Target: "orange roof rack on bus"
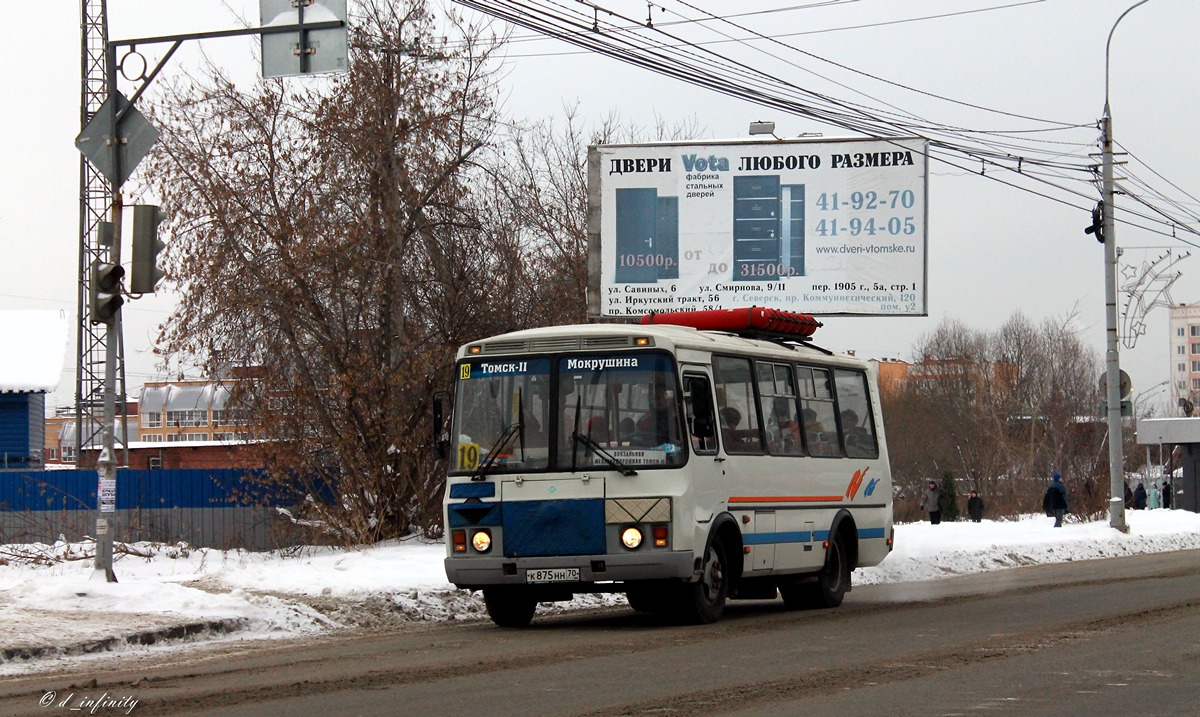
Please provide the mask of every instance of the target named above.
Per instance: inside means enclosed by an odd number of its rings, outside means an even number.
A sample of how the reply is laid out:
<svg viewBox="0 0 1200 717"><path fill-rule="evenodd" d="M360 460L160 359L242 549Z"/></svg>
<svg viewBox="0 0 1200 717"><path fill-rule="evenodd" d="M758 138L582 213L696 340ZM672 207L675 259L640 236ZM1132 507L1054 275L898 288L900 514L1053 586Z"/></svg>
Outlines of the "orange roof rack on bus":
<svg viewBox="0 0 1200 717"><path fill-rule="evenodd" d="M723 309L687 312L671 312L651 313L642 317L640 324L665 324L691 327L701 330L723 331L749 337L807 341L822 324L810 315L801 313L763 307Z"/></svg>

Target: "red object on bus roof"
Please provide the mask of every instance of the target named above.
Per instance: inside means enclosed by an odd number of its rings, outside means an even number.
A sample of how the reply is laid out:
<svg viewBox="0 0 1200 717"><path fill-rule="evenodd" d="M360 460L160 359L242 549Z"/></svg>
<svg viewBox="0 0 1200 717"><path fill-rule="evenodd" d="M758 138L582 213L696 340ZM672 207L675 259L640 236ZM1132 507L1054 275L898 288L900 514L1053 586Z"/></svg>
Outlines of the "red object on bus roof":
<svg viewBox="0 0 1200 717"><path fill-rule="evenodd" d="M665 312L648 314L642 317L641 324L667 324L691 327L702 330L712 330L736 333L767 334L783 337L807 338L812 336L816 329L824 325L812 316L807 314L763 307L727 309L687 312Z"/></svg>

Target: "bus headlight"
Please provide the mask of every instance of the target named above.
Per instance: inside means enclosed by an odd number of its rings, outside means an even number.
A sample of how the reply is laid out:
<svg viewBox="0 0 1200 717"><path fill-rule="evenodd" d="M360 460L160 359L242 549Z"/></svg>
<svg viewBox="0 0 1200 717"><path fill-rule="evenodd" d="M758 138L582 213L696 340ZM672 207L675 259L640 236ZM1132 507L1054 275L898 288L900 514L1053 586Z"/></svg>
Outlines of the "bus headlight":
<svg viewBox="0 0 1200 717"><path fill-rule="evenodd" d="M472 545L477 552L484 553L490 550L492 542L491 537L489 532L485 530L476 531L472 536Z"/></svg>
<svg viewBox="0 0 1200 717"><path fill-rule="evenodd" d="M638 548L643 543L643 536L641 530L636 527L626 527L621 534L621 540L624 546L631 550Z"/></svg>

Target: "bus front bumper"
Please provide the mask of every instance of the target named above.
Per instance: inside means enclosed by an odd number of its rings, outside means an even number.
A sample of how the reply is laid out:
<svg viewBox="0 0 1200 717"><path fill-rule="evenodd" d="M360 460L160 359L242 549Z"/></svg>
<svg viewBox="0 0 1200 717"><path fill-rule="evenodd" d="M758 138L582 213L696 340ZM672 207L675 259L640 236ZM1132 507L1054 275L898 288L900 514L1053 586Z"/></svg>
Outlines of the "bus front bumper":
<svg viewBox="0 0 1200 717"><path fill-rule="evenodd" d="M587 593L589 584L599 583L670 579L690 579L694 572L694 555L690 552L676 551L597 555L537 557L524 558L496 557L450 557L445 559L446 574L450 582L460 588L477 589L488 586L537 584ZM578 571L578 579L540 584L535 576L563 569Z"/></svg>

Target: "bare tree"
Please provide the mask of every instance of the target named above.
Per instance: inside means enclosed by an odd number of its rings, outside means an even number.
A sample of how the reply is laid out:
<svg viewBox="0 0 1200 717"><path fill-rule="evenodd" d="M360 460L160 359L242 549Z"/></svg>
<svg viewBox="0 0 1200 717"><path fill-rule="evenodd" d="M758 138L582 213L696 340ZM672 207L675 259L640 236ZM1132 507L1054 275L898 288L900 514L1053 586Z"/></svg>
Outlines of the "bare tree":
<svg viewBox="0 0 1200 717"><path fill-rule="evenodd" d="M159 351L171 359L199 364L213 376L234 365L246 380L230 381L242 419L259 433L265 483L295 496L305 518L335 530L348 542L371 541L416 530L438 533L444 466L433 458L429 398L452 387L454 351L461 344L503 331L586 319L586 137L572 111L562 131L549 121L522 128L499 120L492 57L501 42L449 12L436 18L424 0L361 0L352 12L349 73L311 86L276 80L242 90L217 71L171 83L154 110L164 135L147 174L173 217L169 275L181 290L182 302L164 326ZM587 136L594 142L634 135L612 120Z"/></svg>
<svg viewBox="0 0 1200 717"><path fill-rule="evenodd" d="M530 274L538 278L532 297L536 308L529 320L534 326L586 321L588 184L587 155L589 145L608 143L692 139L702 132L694 118L672 125L658 118L651 130L630 124L611 113L590 130L584 127L579 117L578 106L566 106L563 121L543 120L526 127L511 127L497 165L498 188L512 207L515 232L519 232Z"/></svg>
<svg viewBox="0 0 1200 717"><path fill-rule="evenodd" d="M1096 501L1107 498L1096 477L1105 471L1098 463L1101 438L1089 417L1096 414L1098 357L1079 340L1073 312L1060 319L1047 319L1038 327L1018 312L996 332L974 331L958 321L946 320L914 347L915 364L901 390L888 397L885 410L892 462L898 485L911 488L948 471L962 478L965 490L979 489L994 511L1011 514L1040 509L1040 497L1050 474L1056 470L1069 477L1083 512L1094 513Z"/></svg>
<svg viewBox="0 0 1200 717"><path fill-rule="evenodd" d="M164 135L147 174L173 217L169 275L182 291L179 307L163 326L161 353L195 361L215 375L226 365L257 367L249 380L234 383L234 401L266 440L259 444L269 480L302 498L310 517L339 531L346 540L369 541L435 525L441 484L428 445L428 397L449 383L453 347L494 329L521 299L509 289L527 284L510 269L521 248L489 219L485 161L496 138L495 88L490 57L499 43L451 14L435 17L426 3L367 0L354 7L349 72L311 87L274 79L243 90L216 71L172 83L156 104L155 115Z"/></svg>

